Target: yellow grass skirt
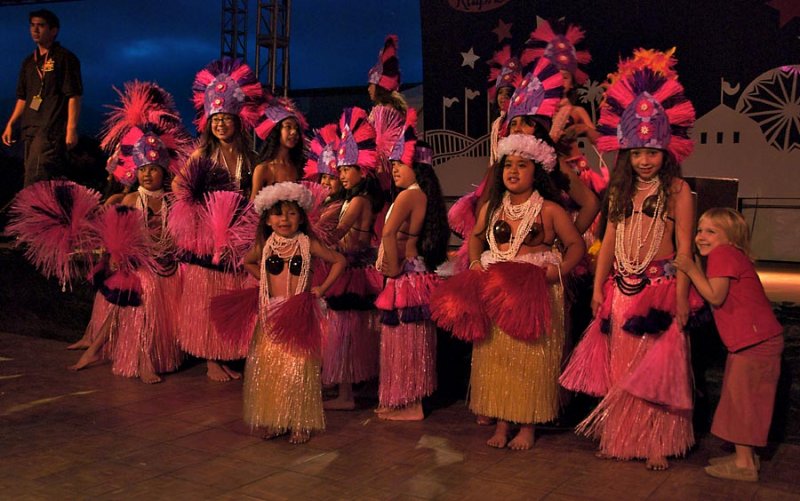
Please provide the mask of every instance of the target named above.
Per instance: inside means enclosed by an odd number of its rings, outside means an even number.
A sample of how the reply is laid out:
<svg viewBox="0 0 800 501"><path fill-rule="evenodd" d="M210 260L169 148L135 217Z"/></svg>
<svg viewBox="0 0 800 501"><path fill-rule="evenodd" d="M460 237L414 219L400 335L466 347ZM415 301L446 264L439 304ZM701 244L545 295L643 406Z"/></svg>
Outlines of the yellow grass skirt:
<svg viewBox="0 0 800 501"><path fill-rule="evenodd" d="M560 371L564 341L564 308L563 289L560 284L549 285L549 297L551 304L551 324L549 332L532 342L522 341L511 337L494 325L486 340L476 343L473 348L470 387L470 410L476 414L524 424L541 423L551 421L557 417L559 404L559 392L558 379Z"/></svg>

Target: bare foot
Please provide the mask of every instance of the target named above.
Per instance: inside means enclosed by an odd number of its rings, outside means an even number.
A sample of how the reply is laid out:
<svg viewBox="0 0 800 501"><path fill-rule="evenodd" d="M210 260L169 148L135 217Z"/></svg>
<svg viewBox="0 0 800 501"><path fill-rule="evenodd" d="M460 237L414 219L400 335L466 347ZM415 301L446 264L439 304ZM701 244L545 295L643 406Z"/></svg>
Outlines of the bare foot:
<svg viewBox="0 0 800 501"><path fill-rule="evenodd" d="M517 435L508 443L508 447L513 450L528 450L532 448L534 444L534 427L531 425L522 425Z"/></svg>
<svg viewBox="0 0 800 501"><path fill-rule="evenodd" d="M595 457L599 459L608 460L617 459L611 455L600 450L599 449L596 453L595 451Z"/></svg>
<svg viewBox="0 0 800 501"><path fill-rule="evenodd" d="M509 427L509 423L501 420L497 420L496 428L494 433L486 443L490 446L496 448L505 448L508 442Z"/></svg>
<svg viewBox="0 0 800 501"><path fill-rule="evenodd" d="M154 384L162 382L162 378L157 375L151 361L148 356L143 353L140 353L139 358L139 365L138 369L139 373L139 377L141 381L147 384Z"/></svg>
<svg viewBox="0 0 800 501"><path fill-rule="evenodd" d="M383 420L400 421L420 421L424 420L424 414L421 402L415 402L417 403L410 404L402 408L395 410L390 410L389 412L379 413L378 417Z"/></svg>
<svg viewBox="0 0 800 501"><path fill-rule="evenodd" d="M664 471L669 468L669 464L667 458L662 456L657 457L648 458L646 462L646 468L651 471Z"/></svg>
<svg viewBox="0 0 800 501"><path fill-rule="evenodd" d="M83 350L89 348L90 344L91 343L87 340L82 339L80 340L67 346L67 350Z"/></svg>
<svg viewBox="0 0 800 501"><path fill-rule="evenodd" d="M380 405L372 411L376 414L382 414L390 412L393 410L389 407L380 406Z"/></svg>
<svg viewBox="0 0 800 501"><path fill-rule="evenodd" d="M290 444L304 444L310 440L311 435L309 431L292 431L289 440Z"/></svg>
<svg viewBox="0 0 800 501"><path fill-rule="evenodd" d="M355 403L353 398L348 400L338 397L334 399L323 401L323 409L328 410L355 410Z"/></svg>
<svg viewBox="0 0 800 501"><path fill-rule="evenodd" d="M227 371L224 366L217 362L211 360L207 360L207 377L211 380L217 382L225 382L229 381L233 378Z"/></svg>
<svg viewBox="0 0 800 501"><path fill-rule="evenodd" d="M496 423L496 419L486 416L481 415L477 415L476 418L476 424L477 424L481 426L486 426L493 425Z"/></svg>
<svg viewBox="0 0 800 501"><path fill-rule="evenodd" d="M101 357L95 353L91 353L87 351L80 358L76 364L67 367L68 370L74 371L78 371L85 368L95 365L101 362Z"/></svg>

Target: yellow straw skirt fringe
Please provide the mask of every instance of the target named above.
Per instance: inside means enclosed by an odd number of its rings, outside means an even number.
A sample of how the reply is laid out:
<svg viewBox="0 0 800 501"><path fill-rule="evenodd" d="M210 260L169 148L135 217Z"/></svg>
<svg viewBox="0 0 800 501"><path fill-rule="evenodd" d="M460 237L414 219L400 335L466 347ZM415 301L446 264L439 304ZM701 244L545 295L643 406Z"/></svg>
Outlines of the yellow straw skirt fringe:
<svg viewBox="0 0 800 501"><path fill-rule="evenodd" d="M307 432L324 430L325 426L322 402L320 368L320 361L309 357L296 356L289 353L280 345L272 342L267 334L257 324L245 367L243 398L244 420L252 428L267 428L270 432L302 431Z"/></svg>
<svg viewBox="0 0 800 501"><path fill-rule="evenodd" d="M559 394L558 377L560 373L564 340L564 310L563 288L559 283L549 286L549 296L551 308L551 330L533 342L523 341L513 338L494 325L487 339L473 346L470 386L470 410L476 414L524 424L542 423L551 421L557 417L559 405Z"/></svg>

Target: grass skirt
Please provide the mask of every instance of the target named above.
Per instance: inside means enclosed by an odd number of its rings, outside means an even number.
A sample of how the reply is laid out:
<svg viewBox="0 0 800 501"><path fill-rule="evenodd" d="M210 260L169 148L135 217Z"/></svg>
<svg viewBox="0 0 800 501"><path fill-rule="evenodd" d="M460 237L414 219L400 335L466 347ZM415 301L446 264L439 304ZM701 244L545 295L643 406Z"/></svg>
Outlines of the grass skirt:
<svg viewBox="0 0 800 501"><path fill-rule="evenodd" d="M549 422L557 417L559 402L558 380L564 340L563 289L558 283L549 286L551 313L550 332L534 341L525 341L513 338L494 325L487 339L474 344L473 349L470 385L470 410L476 414L513 422L527 424Z"/></svg>
<svg viewBox="0 0 800 501"><path fill-rule="evenodd" d="M272 432L284 432L290 430L294 432L323 430L325 426L322 404L320 373L320 363L312 357L295 356L290 354L281 346L271 341L269 336L262 329L259 323L256 327L245 367L243 399L244 421L252 428L265 428Z"/></svg>
<svg viewBox="0 0 800 501"><path fill-rule="evenodd" d="M418 401L434 392L437 384L435 363L436 359L436 326L431 320L409 323L401 323L397 326L383 325L381 333L379 403L381 407L398 408Z"/></svg>
<svg viewBox="0 0 800 501"><path fill-rule="evenodd" d="M608 393L598 406L575 430L580 434L600 440L600 452L616 458L624 459L665 457L685 454L694 443L691 410L674 410L669 407L637 398L623 388L623 384L627 384L628 376L639 367L640 363L658 338L649 334L641 336L625 332L622 327L641 298L622 294L616 286L611 291L610 373ZM688 364L688 360L673 360L671 365ZM674 320L668 329L678 329ZM675 333L665 332L659 336L667 336Z"/></svg>
<svg viewBox="0 0 800 501"><path fill-rule="evenodd" d="M209 360L232 360L246 357L248 348L247 336L241 336L238 343L227 340L217 331L209 317L209 309L211 298L226 292L243 288L246 276L240 274L223 272L192 264L182 263L180 268L183 275L183 292L180 297L176 336L182 349L192 355Z"/></svg>
<svg viewBox="0 0 800 501"><path fill-rule="evenodd" d="M322 384L356 383L375 378L378 374L378 357L380 340L379 313L375 310L368 311L358 310L328 310L328 326L327 339L323 345Z"/></svg>

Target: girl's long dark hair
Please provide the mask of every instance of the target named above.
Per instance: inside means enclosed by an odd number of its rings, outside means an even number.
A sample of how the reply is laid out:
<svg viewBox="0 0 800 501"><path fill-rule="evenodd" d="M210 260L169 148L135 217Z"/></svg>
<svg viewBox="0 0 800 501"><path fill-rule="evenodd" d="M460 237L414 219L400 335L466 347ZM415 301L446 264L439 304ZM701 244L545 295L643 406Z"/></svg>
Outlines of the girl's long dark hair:
<svg viewBox="0 0 800 501"><path fill-rule="evenodd" d="M256 243L259 249L263 250L265 242L273 232L272 228L267 223L268 219L270 215L280 215L284 206L289 206L297 210L301 216L302 220L299 226L299 232L310 236L308 218L305 211L294 201L280 201L267 210L263 211L260 216L256 233Z"/></svg>
<svg viewBox="0 0 800 501"><path fill-rule="evenodd" d="M234 130L233 141L235 149L242 155L242 167L240 189L245 193L250 193L252 185L252 175L255 164L255 156L252 138L243 129L241 120L239 116L234 114ZM220 149L220 143L219 139L215 137L212 131L212 120L209 118L203 131L200 136L198 149L201 157L206 158L211 158Z"/></svg>
<svg viewBox="0 0 800 501"><path fill-rule="evenodd" d="M433 270L447 260L447 247L450 236L450 231L447 219L447 211L442 194L440 183L432 166L424 163L414 162L412 166L417 182L427 198L426 211L421 234L417 241L417 253L423 257L427 268ZM417 144L421 146L430 147L420 140Z"/></svg>
<svg viewBox="0 0 800 501"><path fill-rule="evenodd" d="M611 174L609 184L603 206L608 208L608 221L617 222L625 218L626 205L633 199L635 188L635 176L630 157L630 150L622 150L619 154L614 168ZM681 166L672 154L663 149L663 160L662 165L657 174L660 181L659 191L665 196L665 206L669 207L673 179L682 177L682 171ZM668 215L665 210L664 216Z"/></svg>
<svg viewBox="0 0 800 501"><path fill-rule="evenodd" d="M385 205L386 201L383 191L376 176L367 172L359 167L359 169L362 173L362 180L353 188L346 190L341 190L344 194L343 198L348 201L357 196L363 196L369 201L373 214L377 215Z"/></svg>
<svg viewBox="0 0 800 501"><path fill-rule="evenodd" d="M282 126L283 122L292 117L288 117L276 124L261 146L258 156L258 164L274 160L280 149L281 144L280 139ZM303 168L306 161L305 141L301 129L300 134L300 138L297 144L289 150L289 160L297 172L297 179L300 180L304 178L304 172Z"/></svg>
<svg viewBox="0 0 800 501"><path fill-rule="evenodd" d="M503 173L506 156L502 156L493 167L493 175L489 187L489 196L484 228L488 228L492 215L501 205L504 194L507 190L503 182ZM560 205L560 192L554 183L550 173L549 175L539 163L535 163L533 188L546 200L556 203Z"/></svg>

